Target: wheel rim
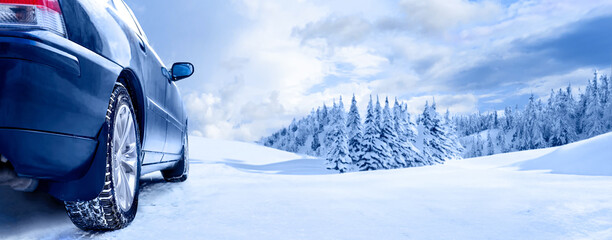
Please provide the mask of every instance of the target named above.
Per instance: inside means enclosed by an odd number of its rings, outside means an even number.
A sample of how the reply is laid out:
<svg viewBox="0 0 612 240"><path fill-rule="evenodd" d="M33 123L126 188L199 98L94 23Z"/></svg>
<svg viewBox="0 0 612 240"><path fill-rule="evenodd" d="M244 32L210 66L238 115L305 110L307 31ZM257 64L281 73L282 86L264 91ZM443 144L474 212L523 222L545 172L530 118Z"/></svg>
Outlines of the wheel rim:
<svg viewBox="0 0 612 240"><path fill-rule="evenodd" d="M115 196L117 202L119 206L124 212L130 209L134 199L137 179L137 171L138 157L136 132L131 109L126 105L121 105L115 116L112 145L111 144L112 158L112 176L114 184Z"/></svg>

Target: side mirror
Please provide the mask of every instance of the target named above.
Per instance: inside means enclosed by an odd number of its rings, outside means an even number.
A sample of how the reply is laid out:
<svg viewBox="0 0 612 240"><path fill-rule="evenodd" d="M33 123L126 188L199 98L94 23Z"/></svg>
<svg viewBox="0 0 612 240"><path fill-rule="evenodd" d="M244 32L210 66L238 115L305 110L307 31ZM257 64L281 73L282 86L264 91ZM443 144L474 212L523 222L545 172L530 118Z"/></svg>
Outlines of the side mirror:
<svg viewBox="0 0 612 240"><path fill-rule="evenodd" d="M177 62L179 63L174 63L171 70L172 80L175 81L190 77L194 72L194 68L193 64L186 62Z"/></svg>

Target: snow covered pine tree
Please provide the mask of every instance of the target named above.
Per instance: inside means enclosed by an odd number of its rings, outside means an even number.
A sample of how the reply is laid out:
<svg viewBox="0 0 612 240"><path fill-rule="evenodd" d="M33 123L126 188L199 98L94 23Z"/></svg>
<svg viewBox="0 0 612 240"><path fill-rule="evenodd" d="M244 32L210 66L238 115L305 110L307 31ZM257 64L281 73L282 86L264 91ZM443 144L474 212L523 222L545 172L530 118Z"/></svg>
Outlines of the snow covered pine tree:
<svg viewBox="0 0 612 240"><path fill-rule="evenodd" d="M458 150L464 148L457 142L452 139L448 128L444 126L444 122L436 111L435 100L430 107L427 102L424 111L420 119L420 123L422 127L423 148L422 150L425 161L428 161L428 164L441 164L448 160L460 158L460 151Z"/></svg>
<svg viewBox="0 0 612 240"><path fill-rule="evenodd" d="M393 111L394 122L395 126L394 126L398 136L398 141L401 154L405 162L405 167L415 167L424 166L422 156L420 152L414 145L416 141L416 129L411 120L406 106L402 107L398 102L396 97L394 104Z"/></svg>
<svg viewBox="0 0 612 240"><path fill-rule="evenodd" d="M382 169L384 168L384 161L391 158L391 153L386 144L380 140L381 131L379 127L380 123L376 121L376 114L373 105L371 95L367 110L363 140L363 154L357 165L360 171L366 171Z"/></svg>
<svg viewBox="0 0 612 240"><path fill-rule="evenodd" d="M361 120L357 106L357 102L354 95L353 95L349 112L347 118L347 130L349 155L352 161L354 167L361 158L363 154L363 130Z"/></svg>
<svg viewBox="0 0 612 240"><path fill-rule="evenodd" d="M391 157L385 161L385 168L390 169L401 168L406 167L406 163L403 152L406 149L400 144L396 129L391 114L388 98L385 98L385 106L383 110L381 133L380 140L385 143L388 147L391 153Z"/></svg>
<svg viewBox="0 0 612 240"><path fill-rule="evenodd" d="M333 107L330 115L330 128L327 137L328 140L331 144L326 158L327 162L327 169L339 171L341 174L351 170L352 160L349 155L348 145L346 131L346 123L345 119L344 106L342 102L342 98L340 97L339 105Z"/></svg>

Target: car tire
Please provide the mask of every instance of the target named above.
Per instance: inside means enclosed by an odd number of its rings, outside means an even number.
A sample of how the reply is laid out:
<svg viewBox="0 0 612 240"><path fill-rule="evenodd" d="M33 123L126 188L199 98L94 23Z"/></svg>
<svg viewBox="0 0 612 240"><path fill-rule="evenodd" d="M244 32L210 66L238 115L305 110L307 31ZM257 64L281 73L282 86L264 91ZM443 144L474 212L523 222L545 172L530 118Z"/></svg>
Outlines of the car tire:
<svg viewBox="0 0 612 240"><path fill-rule="evenodd" d="M187 180L189 172L189 148L188 135L186 131L183 137L183 151L182 158L170 169L161 171L163 178L168 182L183 182Z"/></svg>
<svg viewBox="0 0 612 240"><path fill-rule="evenodd" d="M65 202L65 207L72 222L78 227L84 230L105 231L121 229L129 225L135 217L138 208L139 182L141 167L141 145L138 124L130 96L126 88L117 83L111 97L105 123L108 127L108 131L106 155L105 182L102 192L95 199L88 201Z"/></svg>

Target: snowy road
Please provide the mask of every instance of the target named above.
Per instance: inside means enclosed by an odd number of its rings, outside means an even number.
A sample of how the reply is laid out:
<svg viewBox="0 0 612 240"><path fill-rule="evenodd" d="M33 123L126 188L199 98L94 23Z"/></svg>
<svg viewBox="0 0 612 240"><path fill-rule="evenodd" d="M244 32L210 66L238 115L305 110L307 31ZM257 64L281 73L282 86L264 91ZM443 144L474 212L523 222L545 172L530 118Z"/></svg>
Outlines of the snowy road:
<svg viewBox="0 0 612 240"><path fill-rule="evenodd" d="M572 145L560 150L548 149L515 153L451 162L445 165L398 170L341 174L333 174L321 169L322 161L246 143L191 138L192 164L190 178L187 182L177 184L165 183L159 175L144 176L138 215L135 220L127 229L103 234L86 233L75 228L67 218L60 203L41 193L19 193L0 187L0 239L70 239L74 238L117 239L421 239L612 239L612 175L605 171L588 175L588 169L576 174L552 174L546 170L551 156L568 155L585 150L584 146ZM612 149L594 149L588 151L600 151L599 158L589 162L592 169L609 168L612 162L603 162ZM607 135L585 144L591 146L612 146L612 135ZM522 171L518 169L533 169L536 171ZM592 156L585 152L582 156Z"/></svg>

